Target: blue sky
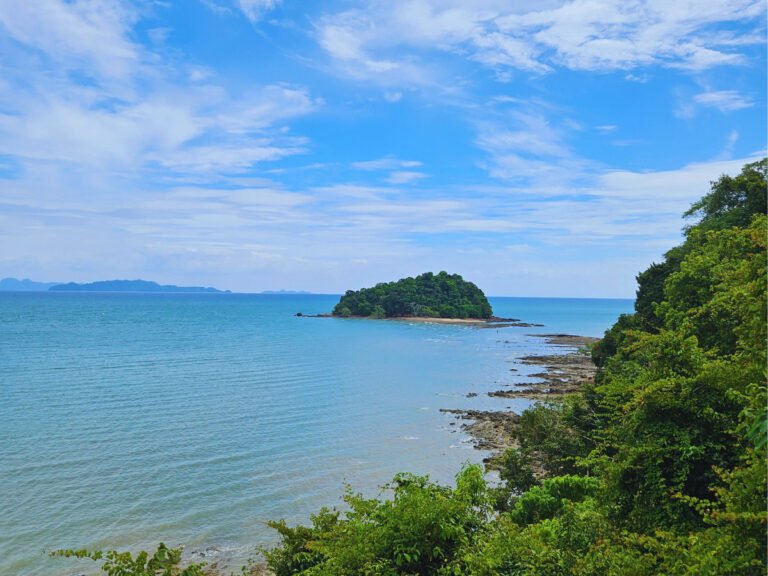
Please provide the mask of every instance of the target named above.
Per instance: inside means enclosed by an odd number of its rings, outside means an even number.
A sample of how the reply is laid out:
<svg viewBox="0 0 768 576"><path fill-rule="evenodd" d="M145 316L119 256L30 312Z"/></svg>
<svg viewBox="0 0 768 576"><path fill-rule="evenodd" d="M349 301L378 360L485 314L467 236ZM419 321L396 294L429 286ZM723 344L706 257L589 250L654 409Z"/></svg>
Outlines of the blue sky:
<svg viewBox="0 0 768 576"><path fill-rule="evenodd" d="M431 270L461 273L492 295L633 297L636 274L680 241L681 213L709 189L710 181L766 154L766 9L763 0L590 0L525 2L513 0L326 1L250 0L121 1L117 0L0 0L0 276L82 281L141 277L164 283L210 285L244 292L286 288L336 293Z"/></svg>

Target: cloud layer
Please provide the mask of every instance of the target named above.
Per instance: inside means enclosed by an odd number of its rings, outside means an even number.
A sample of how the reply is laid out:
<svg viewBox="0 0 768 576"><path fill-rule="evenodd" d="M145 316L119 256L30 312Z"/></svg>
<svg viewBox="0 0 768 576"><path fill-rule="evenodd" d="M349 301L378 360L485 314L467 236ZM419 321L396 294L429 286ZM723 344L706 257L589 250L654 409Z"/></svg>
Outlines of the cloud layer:
<svg viewBox="0 0 768 576"><path fill-rule="evenodd" d="M165 282L214 285L239 290L291 288L335 292L430 269L462 272L495 294L632 296L634 274L678 240L682 212L709 187L709 181L765 153L765 133L754 128L765 118L764 56L761 52L763 5L757 2L553 1L538 2L434 0L344 2L303 8L276 0L207 0L185 6L112 0L0 2L0 275L83 281L115 277L142 277Z"/></svg>

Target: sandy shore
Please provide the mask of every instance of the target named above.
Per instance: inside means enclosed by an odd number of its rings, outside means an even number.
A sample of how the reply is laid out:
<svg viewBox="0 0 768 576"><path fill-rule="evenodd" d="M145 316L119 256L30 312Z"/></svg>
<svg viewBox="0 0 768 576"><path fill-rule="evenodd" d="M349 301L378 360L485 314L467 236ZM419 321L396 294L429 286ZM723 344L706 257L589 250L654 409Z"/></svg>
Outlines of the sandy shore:
<svg viewBox="0 0 768 576"><path fill-rule="evenodd" d="M426 323L447 324L468 325L486 328L515 327L529 327L542 326L539 324L534 324L522 322L518 319L493 317L489 319L470 319L448 318L422 317L398 317L396 318L386 318L385 320L401 322L413 322Z"/></svg>
<svg viewBox="0 0 768 576"><path fill-rule="evenodd" d="M483 328L524 327L541 327L542 325L538 324L523 322L518 319L510 318L492 317L488 319L472 318L454 318L424 317L409 316L405 317L394 317L375 319L398 322L430 323L441 324L468 325ZM336 316L327 313L319 314L304 314L300 312L294 316L306 318L333 318L356 319L365 319L369 320L373 318L362 316L350 316L346 317Z"/></svg>

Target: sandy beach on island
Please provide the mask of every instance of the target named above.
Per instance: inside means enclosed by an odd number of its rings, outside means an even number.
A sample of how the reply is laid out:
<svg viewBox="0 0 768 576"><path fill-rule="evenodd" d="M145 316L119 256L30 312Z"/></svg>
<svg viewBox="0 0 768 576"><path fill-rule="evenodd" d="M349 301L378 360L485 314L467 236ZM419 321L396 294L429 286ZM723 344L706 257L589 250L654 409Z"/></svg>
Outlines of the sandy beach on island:
<svg viewBox="0 0 768 576"><path fill-rule="evenodd" d="M385 318L386 320L412 322L428 323L449 324L474 325L493 325L501 323L519 323L518 319L496 318L487 319L471 318L452 318L426 317L408 316L406 317L399 317Z"/></svg>

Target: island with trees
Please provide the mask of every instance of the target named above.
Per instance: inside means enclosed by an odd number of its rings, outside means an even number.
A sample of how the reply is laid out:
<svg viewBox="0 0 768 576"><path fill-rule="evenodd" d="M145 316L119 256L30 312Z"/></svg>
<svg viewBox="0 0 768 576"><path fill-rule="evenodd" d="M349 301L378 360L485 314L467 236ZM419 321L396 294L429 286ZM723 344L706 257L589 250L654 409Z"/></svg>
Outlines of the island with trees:
<svg viewBox="0 0 768 576"><path fill-rule="evenodd" d="M459 275L442 271L437 274L428 272L412 278L408 277L395 282L381 283L371 288L367 288L356 291L347 291L333 310L333 316L350 317L397 318L419 317L432 318L471 319L488 320L492 318L492 308L483 292L474 283L466 281Z"/></svg>

